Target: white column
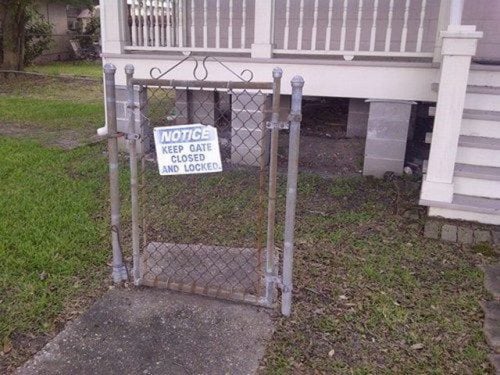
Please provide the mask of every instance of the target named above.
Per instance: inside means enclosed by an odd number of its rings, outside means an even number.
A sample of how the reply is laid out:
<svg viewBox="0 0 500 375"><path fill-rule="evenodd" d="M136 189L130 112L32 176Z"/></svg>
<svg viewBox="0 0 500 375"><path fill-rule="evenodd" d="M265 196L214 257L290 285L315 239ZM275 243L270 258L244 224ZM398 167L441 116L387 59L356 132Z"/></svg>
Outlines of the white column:
<svg viewBox="0 0 500 375"><path fill-rule="evenodd" d="M254 29L254 41L252 45L252 58L271 58L273 53L274 35L274 18L275 0L255 0L255 15L254 20L255 24Z"/></svg>
<svg viewBox="0 0 500 375"><path fill-rule="evenodd" d="M465 0L452 0L451 4L450 17L450 25L461 25L463 9Z"/></svg>
<svg viewBox="0 0 500 375"><path fill-rule="evenodd" d="M482 37L482 32L477 32L474 26L466 26L450 25L447 30L441 34L443 38L441 72L432 139L427 172L422 188L421 199L429 201L452 202L453 196L453 177L463 112L471 59L475 53L478 39Z"/></svg>
<svg viewBox="0 0 500 375"><path fill-rule="evenodd" d="M128 29L127 8L126 1L119 0L110 1L100 0L101 31L102 49L104 53L115 53L119 54L123 53L123 48L128 38Z"/></svg>
<svg viewBox="0 0 500 375"><path fill-rule="evenodd" d="M434 55L433 62L440 62L442 59L441 48L442 50L442 38L441 33L446 30L447 30L450 20L451 4L451 0L441 0L437 25L436 36L434 48Z"/></svg>

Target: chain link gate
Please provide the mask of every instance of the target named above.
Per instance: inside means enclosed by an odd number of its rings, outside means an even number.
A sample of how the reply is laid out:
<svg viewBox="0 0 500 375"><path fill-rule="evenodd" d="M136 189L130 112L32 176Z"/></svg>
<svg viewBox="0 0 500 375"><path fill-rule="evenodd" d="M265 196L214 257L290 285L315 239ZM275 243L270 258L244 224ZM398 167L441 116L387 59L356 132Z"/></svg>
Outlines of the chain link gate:
<svg viewBox="0 0 500 375"><path fill-rule="evenodd" d="M238 81L216 82L207 80L206 58L202 60L204 72L203 77L198 77L198 61L191 55L163 73L157 68L151 69L151 79L137 79L133 77L134 69L130 64L126 66L129 128L126 135L129 145L131 188L132 243L133 263L132 275L134 284L157 287L268 306L272 306L276 299L278 287L282 290L282 312L289 316L291 301L293 244L302 90L303 80L297 76L292 82L292 111L286 121L280 122L281 68L273 69L273 82L252 82L253 74L246 69L240 76L217 60L213 59L231 74L238 77ZM156 162L153 138L153 127L193 124L212 125L217 129L223 172L160 176ZM284 129L289 129L290 138L283 251L275 251L276 229L278 133ZM193 80L184 81L165 79L166 74L189 59L194 60ZM249 79L243 78L244 73L250 75Z"/></svg>

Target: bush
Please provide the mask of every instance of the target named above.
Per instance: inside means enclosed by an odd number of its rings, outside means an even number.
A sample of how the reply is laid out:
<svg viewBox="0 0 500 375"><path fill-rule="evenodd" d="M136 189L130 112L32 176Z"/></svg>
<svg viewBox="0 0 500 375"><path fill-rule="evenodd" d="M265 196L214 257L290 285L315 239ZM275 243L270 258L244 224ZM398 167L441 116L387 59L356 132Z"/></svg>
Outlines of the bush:
<svg viewBox="0 0 500 375"><path fill-rule="evenodd" d="M25 50L24 57L24 64L29 65L46 50L48 50L53 42L52 35L53 27L51 23L46 20L42 15L35 10L30 9L28 14L29 20L26 24L25 31L25 37L24 46Z"/></svg>

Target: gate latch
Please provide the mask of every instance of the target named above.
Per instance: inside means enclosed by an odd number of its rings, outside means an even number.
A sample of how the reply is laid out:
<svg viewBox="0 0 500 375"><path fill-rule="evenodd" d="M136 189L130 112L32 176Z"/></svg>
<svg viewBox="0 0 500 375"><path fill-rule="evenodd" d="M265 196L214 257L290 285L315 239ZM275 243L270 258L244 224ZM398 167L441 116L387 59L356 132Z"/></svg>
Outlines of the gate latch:
<svg viewBox="0 0 500 375"><path fill-rule="evenodd" d="M289 123L287 120L286 122L282 121L272 122L274 121L269 121L266 123L266 127L267 129L288 130L289 128Z"/></svg>

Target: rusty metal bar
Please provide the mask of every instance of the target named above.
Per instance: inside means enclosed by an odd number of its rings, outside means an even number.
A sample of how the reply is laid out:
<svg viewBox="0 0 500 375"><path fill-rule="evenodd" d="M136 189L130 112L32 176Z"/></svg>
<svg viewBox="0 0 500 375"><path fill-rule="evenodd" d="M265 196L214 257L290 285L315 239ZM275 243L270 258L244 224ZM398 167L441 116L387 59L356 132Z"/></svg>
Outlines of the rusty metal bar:
<svg viewBox="0 0 500 375"><path fill-rule="evenodd" d="M275 263L275 227L276 205L277 173L277 162L278 146L279 130L277 126L273 126L271 130L270 158L269 177L268 206L267 240L266 253L266 296L269 306L273 303L275 291L275 278L276 274ZM276 124L279 122L280 102L281 78L283 73L280 68L273 69L273 90L272 111L271 124Z"/></svg>
<svg viewBox="0 0 500 375"><path fill-rule="evenodd" d="M132 245L133 267L132 271L134 284L140 286L140 249L139 208L138 185L137 140L134 136L128 138L130 173L131 205L131 219ZM127 83L127 103L128 127L128 134L133 135L138 134L135 122L135 105L134 86L132 82L134 71L134 65L127 64L125 68Z"/></svg>
<svg viewBox="0 0 500 375"><path fill-rule="evenodd" d="M257 90L272 90L274 85L270 82L235 82L227 81L229 82L209 81L187 80L150 79L136 79L134 78L130 81L135 85L141 85L155 87L153 86L164 87L195 88L218 89L225 89L230 90L234 89Z"/></svg>
<svg viewBox="0 0 500 375"><path fill-rule="evenodd" d="M106 64L104 67L106 110L106 120L108 132L108 147L109 169L110 191L111 221L111 234L113 258L112 263L113 269L112 274L113 280L116 284L128 279L126 269L123 262L122 251L120 244L120 208L119 185L118 154L117 128L116 105L115 78L116 68L113 64Z"/></svg>
<svg viewBox="0 0 500 375"><path fill-rule="evenodd" d="M291 312L292 288L292 280L294 241L295 220L297 191L298 169L300 138L301 115L302 97L302 90L305 82L301 76L296 76L291 80L292 89L289 144L288 170L287 181L286 207L285 220L284 242L283 257L282 304L281 309L283 315L289 316Z"/></svg>

